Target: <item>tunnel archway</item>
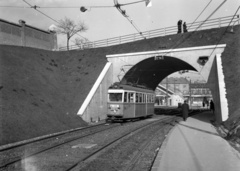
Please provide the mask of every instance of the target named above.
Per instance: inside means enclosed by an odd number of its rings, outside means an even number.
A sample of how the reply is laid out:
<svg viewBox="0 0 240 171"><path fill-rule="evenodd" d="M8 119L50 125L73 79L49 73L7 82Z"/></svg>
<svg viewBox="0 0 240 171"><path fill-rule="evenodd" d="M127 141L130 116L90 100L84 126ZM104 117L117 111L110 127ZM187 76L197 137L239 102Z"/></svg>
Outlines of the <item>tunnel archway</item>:
<svg viewBox="0 0 240 171"><path fill-rule="evenodd" d="M173 73L178 71L185 70L190 70L197 71L194 67L182 60L173 57L167 56L153 56L151 57L141 61L128 70L124 76L121 81L121 83L144 85L149 88L153 90L155 90L157 86L164 78Z"/></svg>

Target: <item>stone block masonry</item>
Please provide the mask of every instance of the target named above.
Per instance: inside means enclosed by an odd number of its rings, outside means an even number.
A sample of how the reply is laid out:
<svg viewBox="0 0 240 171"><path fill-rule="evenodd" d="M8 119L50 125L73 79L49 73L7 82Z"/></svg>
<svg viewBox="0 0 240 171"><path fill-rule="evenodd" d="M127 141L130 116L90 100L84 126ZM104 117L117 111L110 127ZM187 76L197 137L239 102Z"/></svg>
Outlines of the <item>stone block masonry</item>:
<svg viewBox="0 0 240 171"><path fill-rule="evenodd" d="M42 30L26 24L26 22L22 20L19 20L19 24L9 22L5 20L1 19L0 20L0 44L4 45L8 45L23 46L36 48L48 50L55 50L58 48L57 45L57 37L56 32L52 31L48 31Z"/></svg>

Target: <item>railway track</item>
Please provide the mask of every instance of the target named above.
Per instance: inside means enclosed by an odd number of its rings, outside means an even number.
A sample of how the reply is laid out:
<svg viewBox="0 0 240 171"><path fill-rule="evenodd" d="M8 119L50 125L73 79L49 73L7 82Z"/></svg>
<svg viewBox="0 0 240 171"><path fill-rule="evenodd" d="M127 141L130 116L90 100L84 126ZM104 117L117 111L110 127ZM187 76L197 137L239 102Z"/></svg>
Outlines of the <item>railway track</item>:
<svg viewBox="0 0 240 171"><path fill-rule="evenodd" d="M175 120L182 114L178 112L174 112L175 116L170 117L162 119L156 122L137 129L122 136L116 139L90 154L64 171L87 170L96 170L100 171L103 170L116 170L131 171L135 170L136 171L140 171L141 166L143 171L151 169L152 165L157 153L153 155L152 151L156 151L156 149L159 149L161 145L164 140L166 135L171 128L179 121ZM150 127L155 124L158 125L161 123L163 125L154 130L157 132L147 134L148 136L147 140L134 145L138 147L132 154L121 157L122 154L117 155L119 150L114 149L119 149L123 148L122 152L127 145L127 144L132 142L134 138L133 137L136 132L141 132L148 127ZM123 158L128 160L123 162L121 159L113 160L116 157L108 157L106 156L115 156L115 155L119 158ZM200 111L191 111L190 114L193 115L202 112ZM146 155L147 151L149 152L149 150L145 150L150 147L148 146L152 146L151 153ZM142 160L149 157L147 156L152 155L152 158L147 161ZM154 140L157 145L150 145ZM127 138L131 139L130 142L126 140ZM168 129L165 125L171 126ZM120 143L123 145L115 145ZM164 133L158 133L162 131ZM150 164L149 160L151 160ZM146 163L148 164L141 164ZM167 132L166 129L167 128Z"/></svg>
<svg viewBox="0 0 240 171"><path fill-rule="evenodd" d="M102 123L102 124L76 129L62 133L57 134L39 139L22 143L11 146L6 146L5 148L1 148L0 151L0 161L1 159L0 165L0 169L2 170L7 169L8 166L13 165L16 163L20 162L34 156L61 146L66 144L91 135L96 134L100 132L108 130L121 125L119 124L108 124ZM26 155L26 149L30 149L27 153ZM39 144L41 144L40 147L39 149Z"/></svg>
<svg viewBox="0 0 240 171"><path fill-rule="evenodd" d="M165 124L169 124L173 126L174 124L168 122L177 116L157 116L161 118L150 122L145 120L133 123L131 122L123 124L107 124L103 123L92 127L83 128L58 135L54 135L49 137L15 146L0 149L0 170L26 170L25 166L27 167L31 166L38 169L35 170L61 170L65 171L70 170L77 170L87 163L96 158L107 150L119 143L124 141L124 139L133 135L137 132L151 126L151 125L160 123ZM136 164L143 152L146 147L150 145L148 144L159 135L154 133L145 144L142 144L140 149L135 153L135 157L131 160L129 165L126 170L132 169ZM84 145L89 147L83 147Z"/></svg>
<svg viewBox="0 0 240 171"><path fill-rule="evenodd" d="M35 148L33 144L26 144L22 146L15 147L5 150L5 149L0 152L1 160L0 165L0 170L26 170L26 167L32 167L38 170L67 170L72 169L76 166L83 161L87 161L92 156L96 155L102 152L103 149L105 149L116 141L120 140L119 135L127 136L126 133L127 131L129 135L133 134L134 130L144 127L149 124L149 121L143 120L141 121L132 123L132 122L127 123L123 124L116 124L102 125L100 130L100 126L96 126L94 130L85 132L88 129L84 129L85 134L83 136L83 130L76 133L80 135L78 135L73 138L68 138L63 140L59 137L54 137L54 142L50 142L47 146L44 145L40 147ZM97 146L86 148L78 147L86 144L94 144ZM50 140L48 139L46 140L42 140L39 142L34 142L34 144L44 144ZM166 117L169 118L169 116Z"/></svg>
<svg viewBox="0 0 240 171"><path fill-rule="evenodd" d="M100 155L112 148L114 148L115 145L120 143L138 133L145 129L147 129L152 126L155 125L157 125L161 123L164 124L169 124L169 120L174 120L177 118L175 117L168 117L164 118L148 124L142 127L137 128L129 132L128 132L121 136L116 138L89 154L66 169L63 171L82 170L105 170L101 168L97 169L97 168L94 169L90 167L89 169L89 165L91 165L91 162L91 161L97 158L100 156L99 158L103 158ZM148 140L143 143L145 144L140 145L137 151L132 158L128 163L126 168L123 170L130 171L136 164L136 163L143 152L148 146L154 138L155 138L160 135L157 133L156 132L153 136L149 136Z"/></svg>

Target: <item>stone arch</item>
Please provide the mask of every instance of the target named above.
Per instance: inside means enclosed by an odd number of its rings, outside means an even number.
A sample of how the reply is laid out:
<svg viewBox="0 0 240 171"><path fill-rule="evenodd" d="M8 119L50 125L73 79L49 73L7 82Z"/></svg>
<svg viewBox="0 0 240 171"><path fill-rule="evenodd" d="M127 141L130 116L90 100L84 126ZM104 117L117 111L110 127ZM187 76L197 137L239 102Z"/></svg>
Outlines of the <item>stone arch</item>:
<svg viewBox="0 0 240 171"><path fill-rule="evenodd" d="M155 57L159 57L159 61L163 61L165 60L160 60L160 57L170 57L184 61L194 68L198 72L199 72L206 82L208 79L210 72L214 59L217 54L221 54L226 46L225 44L222 45L212 45L208 46L192 47L176 49L160 50L155 51L139 52L122 54L108 55L106 56L108 60L108 61L112 63L113 71L113 82L120 81L128 71L130 69L135 66L139 62L149 58ZM199 62L200 58L207 58L204 63Z"/></svg>
<svg viewBox="0 0 240 171"><path fill-rule="evenodd" d="M145 86L154 90L157 86L164 78L173 73L178 71L185 70L190 70L197 71L195 68L188 63L180 59L174 57L168 56L153 56L139 62L129 69L120 81L123 83L145 85Z"/></svg>

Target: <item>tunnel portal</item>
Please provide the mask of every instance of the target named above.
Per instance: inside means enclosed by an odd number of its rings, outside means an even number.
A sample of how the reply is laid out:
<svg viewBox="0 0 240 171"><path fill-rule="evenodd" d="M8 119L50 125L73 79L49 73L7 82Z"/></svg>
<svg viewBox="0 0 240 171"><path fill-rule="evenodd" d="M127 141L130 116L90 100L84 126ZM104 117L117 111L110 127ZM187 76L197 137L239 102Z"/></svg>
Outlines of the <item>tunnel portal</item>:
<svg viewBox="0 0 240 171"><path fill-rule="evenodd" d="M173 73L178 71L185 70L190 70L197 71L194 67L184 61L183 61L179 59L167 56L154 56L152 57L141 61L135 65L129 70L126 73L122 79L121 82L122 83L143 85L153 90L155 90L157 86L164 78Z"/></svg>

